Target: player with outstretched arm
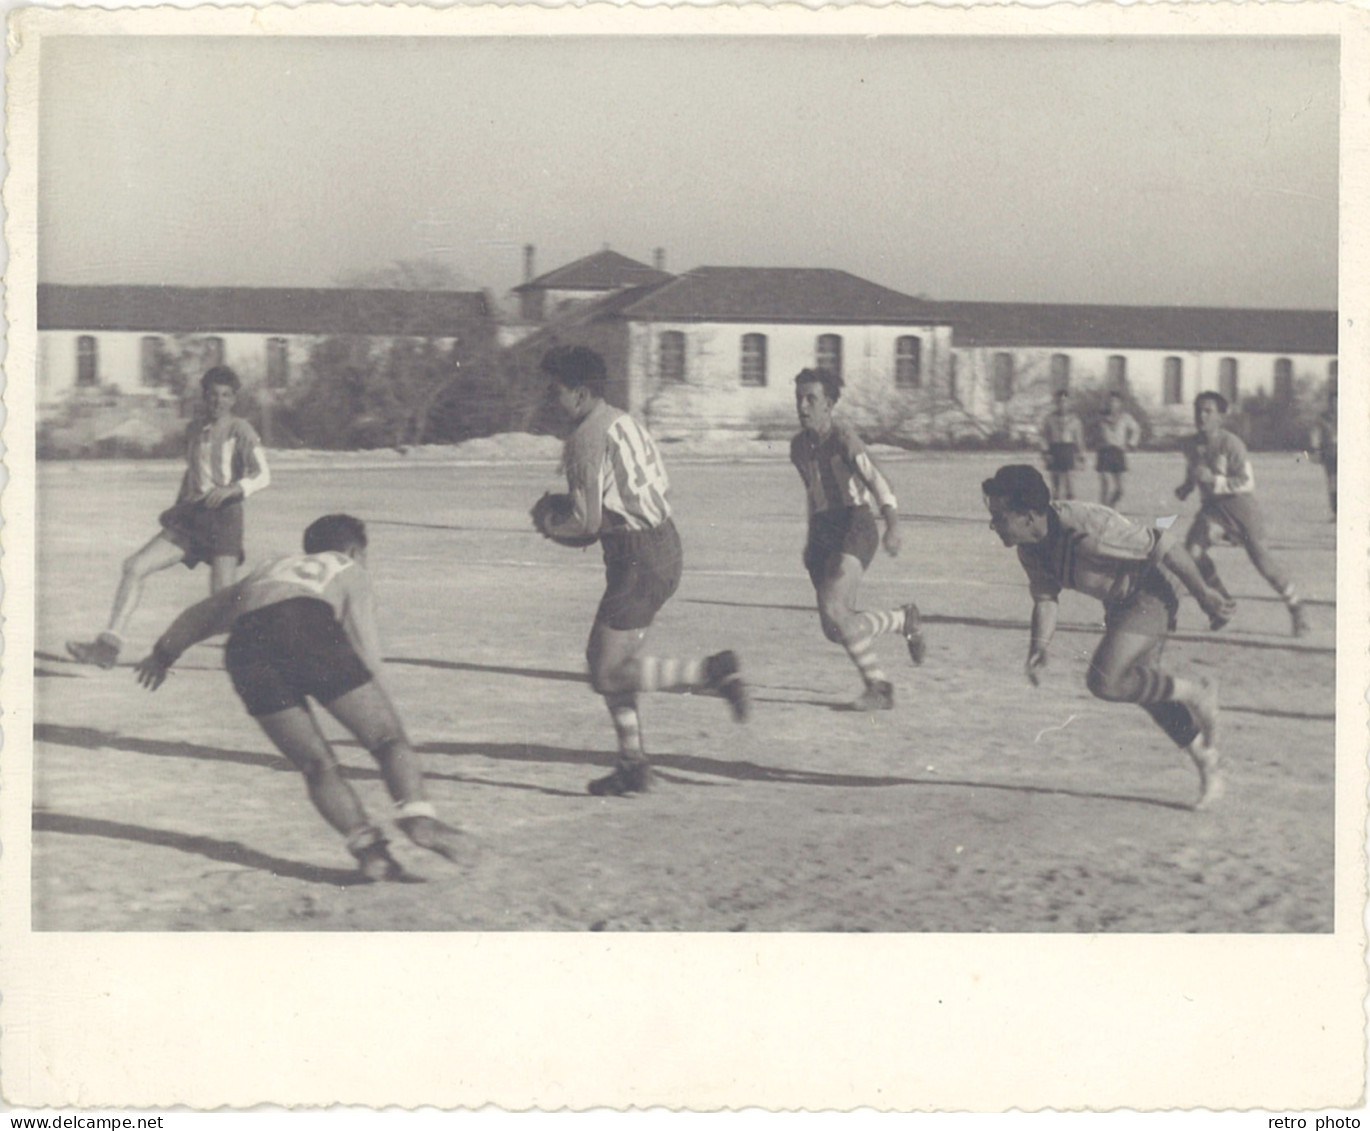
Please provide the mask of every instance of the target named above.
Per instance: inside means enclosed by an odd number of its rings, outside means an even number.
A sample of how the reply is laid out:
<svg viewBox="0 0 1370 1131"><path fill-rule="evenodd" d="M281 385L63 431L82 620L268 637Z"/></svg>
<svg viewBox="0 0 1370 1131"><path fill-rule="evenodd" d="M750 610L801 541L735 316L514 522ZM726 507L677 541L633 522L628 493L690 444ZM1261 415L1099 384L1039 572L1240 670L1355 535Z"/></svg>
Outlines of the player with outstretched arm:
<svg viewBox="0 0 1370 1131"><path fill-rule="evenodd" d="M681 545L668 502L669 481L655 442L639 422L605 400L606 369L601 355L584 346L559 346L546 352L540 367L550 378L558 405L575 426L564 447L563 464L569 492L564 496L545 495L532 510L535 527L552 540L574 546L601 542L607 582L585 652L592 685L606 702L618 739L618 762L613 772L588 784L594 795L625 795L649 790L654 779L642 740L638 708L638 693L667 690L713 691L727 699L737 722L746 720L750 703L736 654L728 650L702 658L664 658L643 654L648 627L679 585L683 562Z"/></svg>
<svg viewBox="0 0 1370 1131"><path fill-rule="evenodd" d="M304 775L311 800L324 819L344 836L364 880L414 880L390 854L384 834L369 818L352 788L341 775L337 760L309 705L313 698L352 733L375 758L395 806L395 824L417 844L458 863L471 857L472 847L456 829L440 821L426 796L421 769L390 699L378 680L381 664L372 588L365 568L367 540L364 523L349 515L328 515L313 522L304 533L304 553L268 560L240 581L182 612L136 668L139 683L155 692L181 654L193 644L227 630L225 663L238 696L271 740Z"/></svg>
<svg viewBox="0 0 1370 1131"><path fill-rule="evenodd" d="M866 687L851 708L861 711L886 710L893 708L893 686L879 665L873 646L875 638L889 633L904 636L913 663L922 664L925 654L919 611L914 603L876 613L855 608L860 585L880 543L891 557L898 554L901 544L895 493L851 424L833 416L843 385L840 376L825 369L804 369L795 377L796 407L802 430L792 438L790 455L805 487L808 513L808 531L803 559L815 591L824 638L843 647L861 675ZM883 539L878 532L871 504L877 505L885 525Z"/></svg>
<svg viewBox="0 0 1370 1131"><path fill-rule="evenodd" d="M1071 588L1102 600L1105 611L1105 634L1090 662L1086 685L1097 699L1139 704L1178 746L1186 750L1200 773L1200 793L1194 808L1205 808L1224 792L1217 738L1219 712L1216 680L1176 677L1161 666L1164 643L1175 626L1178 600L1167 570L1179 579L1209 616L1232 615L1232 599L1207 585L1192 559L1167 531L1142 526L1097 503L1052 500L1047 484L1038 469L1022 464L1004 466L981 484L992 528L1006 547L1016 547L1034 599L1026 674L1035 687L1044 669L1057 622L1059 592Z"/></svg>

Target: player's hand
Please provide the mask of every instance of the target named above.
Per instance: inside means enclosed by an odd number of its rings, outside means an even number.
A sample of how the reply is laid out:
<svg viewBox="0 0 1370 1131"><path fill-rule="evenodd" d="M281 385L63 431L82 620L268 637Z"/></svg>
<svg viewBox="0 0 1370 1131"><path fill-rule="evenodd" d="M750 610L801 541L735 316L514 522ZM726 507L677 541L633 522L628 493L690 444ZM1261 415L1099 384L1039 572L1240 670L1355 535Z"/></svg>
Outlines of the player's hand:
<svg viewBox="0 0 1370 1131"><path fill-rule="evenodd" d="M1025 668L1025 673L1029 681L1034 687L1039 686L1042 673L1047 666L1048 655L1045 649L1033 649L1030 653Z"/></svg>
<svg viewBox="0 0 1370 1131"><path fill-rule="evenodd" d="M210 509L216 509L225 503L241 497L241 490L235 485L213 488L204 498L204 504Z"/></svg>
<svg viewBox="0 0 1370 1131"><path fill-rule="evenodd" d="M885 550L891 556L897 556L900 550L902 543L901 535L897 527L890 526L886 528L882 541Z"/></svg>
<svg viewBox="0 0 1370 1131"><path fill-rule="evenodd" d="M1174 493L1176 498L1182 501L1187 499L1192 490L1191 486L1187 484L1183 484L1176 488Z"/></svg>
<svg viewBox="0 0 1370 1131"><path fill-rule="evenodd" d="M1213 588L1208 588L1199 602L1205 614L1209 616L1211 621L1221 621L1225 622L1231 619L1236 610L1236 603L1234 599Z"/></svg>
<svg viewBox="0 0 1370 1131"><path fill-rule="evenodd" d="M1195 473L1195 479L1198 484L1202 486L1212 486L1215 477L1213 471L1207 467L1199 467Z"/></svg>
<svg viewBox="0 0 1370 1131"><path fill-rule="evenodd" d="M157 655L155 651L146 657L135 666L135 674L140 685L151 691L157 690L164 682L168 674L170 665Z"/></svg>

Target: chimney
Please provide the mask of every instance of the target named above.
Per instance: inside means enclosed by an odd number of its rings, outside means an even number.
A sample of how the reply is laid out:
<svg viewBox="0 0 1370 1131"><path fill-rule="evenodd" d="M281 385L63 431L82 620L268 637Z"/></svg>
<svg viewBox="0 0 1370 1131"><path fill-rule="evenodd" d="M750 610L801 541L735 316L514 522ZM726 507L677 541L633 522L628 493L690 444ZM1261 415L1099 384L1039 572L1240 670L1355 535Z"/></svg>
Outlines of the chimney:
<svg viewBox="0 0 1370 1131"><path fill-rule="evenodd" d="M653 266L656 270L664 272L666 259L665 254L665 248L658 247L653 250Z"/></svg>
<svg viewBox="0 0 1370 1131"><path fill-rule="evenodd" d="M524 282L527 283L532 281L535 276L535 246L531 244L526 244L523 249L524 259Z"/></svg>

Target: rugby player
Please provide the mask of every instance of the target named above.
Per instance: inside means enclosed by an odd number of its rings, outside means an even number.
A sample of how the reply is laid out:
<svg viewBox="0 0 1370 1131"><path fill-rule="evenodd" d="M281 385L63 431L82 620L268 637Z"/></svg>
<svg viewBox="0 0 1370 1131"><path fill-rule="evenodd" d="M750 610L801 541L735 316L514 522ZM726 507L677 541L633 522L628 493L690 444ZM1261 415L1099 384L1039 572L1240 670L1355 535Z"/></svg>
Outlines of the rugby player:
<svg viewBox="0 0 1370 1131"><path fill-rule="evenodd" d="M1136 448L1141 438L1141 430L1135 418L1126 411L1122 394L1116 390L1109 393L1107 411L1099 426L1101 442L1096 454L1096 470L1099 474L1101 503L1115 509L1123 496L1124 478L1127 468L1126 453Z"/></svg>
<svg viewBox="0 0 1370 1131"><path fill-rule="evenodd" d="M1327 393L1327 406L1312 430L1311 445L1324 469L1332 521L1336 521L1337 509L1337 386L1334 379L1329 385Z"/></svg>
<svg viewBox="0 0 1370 1131"><path fill-rule="evenodd" d="M647 791L654 779L643 744L638 709L638 693L666 690L710 690L727 698L737 722L746 720L750 704L736 653L727 650L702 658L665 658L643 654L648 627L678 586L682 571L682 548L667 499L669 480L654 440L633 417L605 401L606 371L602 356L585 346L559 346L547 351L541 362L559 406L575 427L564 445L563 464L572 506L546 533L557 538L599 537L605 566L606 586L589 637L586 654L592 686L604 698L617 735L618 759L614 772L588 783L590 794L618 796Z"/></svg>
<svg viewBox="0 0 1370 1131"><path fill-rule="evenodd" d="M1105 635L1090 661L1086 684L1093 695L1106 701L1137 703L1193 761L1201 777L1197 809L1212 804L1224 791L1217 737L1219 711L1216 681L1174 676L1160 666L1167 634L1175 628L1178 600L1167 570L1176 575L1210 617L1231 616L1232 599L1206 583L1189 554L1167 532L1139 525L1101 504L1053 500L1038 469L1022 464L1003 466L981 486L991 516L990 525L1006 547L1016 547L1034 601L1026 676L1037 687L1057 624L1059 592L1071 588L1101 599L1105 610Z"/></svg>
<svg viewBox="0 0 1370 1131"><path fill-rule="evenodd" d="M1243 441L1223 426L1229 402L1219 393L1209 391L1198 394L1193 404L1197 433L1186 439L1184 450L1187 467L1186 479L1174 492L1183 501L1198 487L1202 502L1186 536L1186 546L1208 586L1227 595L1208 550L1214 539L1214 527L1245 549L1253 565L1285 602L1291 617L1293 636L1306 636L1310 630L1305 611L1290 575L1266 548L1263 518L1254 494L1254 475ZM1228 618L1210 617L1211 628L1220 630Z"/></svg>
<svg viewBox="0 0 1370 1131"><path fill-rule="evenodd" d="M160 515L161 532L125 561L107 627L94 641L68 641L65 648L75 660L108 669L117 662L127 624L138 604L146 578L179 562L192 569L202 562L210 563L210 593L216 593L234 583L238 566L243 563L244 499L270 485L270 472L260 439L250 423L232 413L240 387L238 375L225 365L208 369L201 381L203 413L187 427L186 467L175 504Z"/></svg>
<svg viewBox="0 0 1370 1131"><path fill-rule="evenodd" d="M304 553L268 560L241 580L182 612L135 669L140 684L155 692L186 648L213 635L229 631L224 660L235 689L250 714L282 753L303 773L312 802L325 820L344 836L364 880L414 880L390 854L384 833L370 820L355 792L341 775L338 762L308 703L313 698L356 737L376 760L395 806L394 823L415 843L457 862L470 855L459 831L438 820L434 806L427 800L421 769L390 699L379 681L381 662L372 589L365 567L367 539L364 523L349 515L327 515L313 522L304 533Z"/></svg>
<svg viewBox="0 0 1370 1131"><path fill-rule="evenodd" d="M904 637L913 663L922 664L925 654L919 611L913 603L882 612L857 611L856 604L860 585L881 541L888 555L897 556L901 543L895 494L853 427L833 414L844 384L840 376L825 369L804 369L795 376L796 404L801 431L793 437L789 453L807 491L808 531L803 560L814 587L824 637L843 646L861 675L866 688L851 708L862 711L885 710L893 708L893 686L881 668L872 644L879 635L898 633ZM881 539L871 506L874 501L886 526Z"/></svg>
<svg viewBox="0 0 1370 1131"><path fill-rule="evenodd" d="M1054 394L1055 402L1054 409L1044 417L1039 429L1043 461L1052 478L1052 498L1073 499L1073 473L1081 461L1085 443L1083 424L1079 416L1070 409L1068 390L1060 389Z"/></svg>

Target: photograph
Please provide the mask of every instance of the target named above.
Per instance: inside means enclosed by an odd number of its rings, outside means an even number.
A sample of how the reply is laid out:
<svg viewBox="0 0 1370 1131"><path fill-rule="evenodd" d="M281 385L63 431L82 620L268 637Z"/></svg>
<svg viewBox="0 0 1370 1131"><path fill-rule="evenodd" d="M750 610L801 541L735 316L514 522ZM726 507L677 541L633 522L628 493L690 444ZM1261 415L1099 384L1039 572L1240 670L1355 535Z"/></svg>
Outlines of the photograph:
<svg viewBox="0 0 1370 1131"><path fill-rule="evenodd" d="M98 986L101 962L130 962L173 1012L180 995L233 998L229 982L190 990L192 954L249 971L230 1016L304 968L372 1017L379 988L398 984L408 1005L486 995L456 955L594 988L624 982L582 1049L556 1037L557 1056L603 1055L612 1017L636 1016L653 985L704 1031L726 1026L718 999L783 1026L772 996L859 965L852 1015L871 1032L814 1039L879 1043L883 969L894 1000L929 995L944 973L1013 969L1004 1023L1030 1034L1034 1005L1061 978L1079 995L1070 1040L1108 1042L1089 984L1126 979L1140 1043L1169 1007L1146 998L1211 992L1200 1019L1172 1020L1210 1035L1238 994L1275 1014L1303 1001L1319 1070L1203 1076L1117 1065L1077 1090L1067 1082L893 1082L884 1103L939 1107L1351 1104L1365 1084L1365 10L1260 13L1179 33L1155 13L1079 12L1053 28L1027 13L171 9L11 13L5 854L9 938L23 938L13 978L37 974L43 953ZM651 1070L619 1092L570 1088L609 1103L783 1103L779 1073L724 1085L681 1065ZM191 1083L169 1072L165 1088L190 1106L322 1099L324 1084ZM551 1104L567 1086L524 1069L491 1102ZM848 1082L848 1104L883 1106L877 1082L897 1051ZM774 955L761 1002L746 997L738 955ZM1352 482L1338 512L1338 416L1350 413ZM392 1101L470 1097L479 1072ZM92 1094L132 1104L157 1102L157 1087ZM842 1095L840 1067L814 1079L812 1096ZM548 997L519 994L525 1024ZM691 987L728 986L706 1009ZM919 1017L920 1040L939 1044L939 1027Z"/></svg>

